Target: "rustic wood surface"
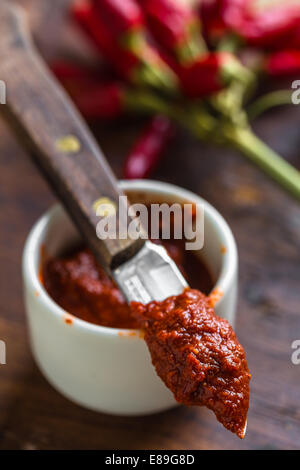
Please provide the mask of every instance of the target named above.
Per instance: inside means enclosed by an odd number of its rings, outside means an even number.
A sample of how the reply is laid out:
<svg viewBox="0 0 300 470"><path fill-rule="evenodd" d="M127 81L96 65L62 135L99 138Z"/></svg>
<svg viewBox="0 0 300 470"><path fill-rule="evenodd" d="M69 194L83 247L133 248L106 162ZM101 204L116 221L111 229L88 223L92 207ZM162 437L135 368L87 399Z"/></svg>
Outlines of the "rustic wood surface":
<svg viewBox="0 0 300 470"><path fill-rule="evenodd" d="M22 250L28 232L35 221L55 200L47 186L4 123L0 120L0 166L1 170L0 199L1 203L0 220L0 297L1 301L0 324L0 339L5 341L7 346L7 365L0 365L0 449L264 449L298 449L300 441L300 367L291 363L291 343L300 337L300 291L299 287L300 259L299 251L300 213L299 205L259 171L234 152L202 144L180 131L153 178L183 186L199 194L211 202L227 219L237 240L240 259L240 287L237 322L237 332L240 340L245 347L253 378L251 382L251 400L246 438L242 441L224 429L208 410L182 407L152 416L131 418L115 417L88 411L71 403L52 388L39 371L32 358L29 347L22 294L21 263ZM299 142L300 109L290 107L272 112L257 121L255 126L257 133L300 169ZM123 159L143 122L125 119L120 122L96 125L94 131L116 174L120 177Z"/></svg>

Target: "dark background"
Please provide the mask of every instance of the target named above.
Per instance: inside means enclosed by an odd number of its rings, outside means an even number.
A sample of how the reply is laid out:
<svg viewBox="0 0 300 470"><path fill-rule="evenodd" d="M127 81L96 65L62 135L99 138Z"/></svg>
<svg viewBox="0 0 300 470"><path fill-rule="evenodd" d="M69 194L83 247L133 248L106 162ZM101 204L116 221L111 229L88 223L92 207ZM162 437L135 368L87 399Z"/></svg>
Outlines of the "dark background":
<svg viewBox="0 0 300 470"><path fill-rule="evenodd" d="M55 201L48 188L3 122L0 121L0 315L0 338L7 343L7 365L0 367L0 449L219 449L299 449L300 435L300 367L291 363L291 343L300 337L299 309L300 303L299 274L299 253L300 211L299 204L239 155L229 150L206 145L179 131L168 152L153 178L177 184L197 193L213 204L229 222L237 241L240 259L240 286L237 319L237 334L246 351L250 369L253 376L251 383L251 401L248 419L248 431L245 440L241 441L222 427L208 410L182 407L157 415L135 418L113 417L88 411L73 404L56 392L41 375L33 361L29 348L22 295L21 264L22 249L27 235L34 222ZM77 49L83 53L83 45L64 27L60 38L55 32L64 0L22 0L30 10L33 30L45 55L69 54ZM291 106L273 111L256 121L255 126L257 133L299 169L300 165L299 147L300 141L300 108ZM126 118L116 123L98 124L94 130L105 153L116 174L121 176L122 162L143 123Z"/></svg>

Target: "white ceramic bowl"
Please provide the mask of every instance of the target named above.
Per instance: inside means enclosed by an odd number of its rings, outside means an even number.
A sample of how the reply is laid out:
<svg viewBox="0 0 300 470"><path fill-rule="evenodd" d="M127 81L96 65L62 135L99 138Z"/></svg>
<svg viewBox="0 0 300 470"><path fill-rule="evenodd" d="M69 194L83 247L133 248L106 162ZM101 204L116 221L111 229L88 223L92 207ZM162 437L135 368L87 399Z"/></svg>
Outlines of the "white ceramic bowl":
<svg viewBox="0 0 300 470"><path fill-rule="evenodd" d="M75 402L93 410L120 415L136 415L158 412L173 407L176 403L171 393L155 373L146 344L135 330L121 330L94 325L73 317L71 323L65 320L71 317L49 297L39 279L39 270L42 246L51 257L59 252L78 239L77 232L61 206L57 205L42 216L30 232L24 249L23 264L24 291L27 316L33 355L40 369L52 385L64 395ZM216 282L215 286L222 295L215 308L218 315L226 318L234 325L237 285L237 253L236 246L232 233L224 219L212 206L195 194L173 185L155 181L134 180L136 181L122 181L119 186L128 193L143 193L147 200L166 202L191 202L204 204L205 218L205 244L200 253Z"/></svg>

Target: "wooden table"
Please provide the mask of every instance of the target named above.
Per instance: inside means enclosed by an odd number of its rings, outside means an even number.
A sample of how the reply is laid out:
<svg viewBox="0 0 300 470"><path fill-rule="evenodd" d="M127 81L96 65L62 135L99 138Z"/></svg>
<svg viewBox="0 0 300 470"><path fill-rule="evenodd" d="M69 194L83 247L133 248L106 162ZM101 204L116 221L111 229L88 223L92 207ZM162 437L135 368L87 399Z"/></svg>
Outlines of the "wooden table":
<svg viewBox="0 0 300 470"><path fill-rule="evenodd" d="M270 449L299 449L300 437L300 367L291 363L291 343L300 337L299 241L300 223L300 206L266 177L236 153L196 142L193 138L180 131L153 178L181 185L199 194L211 202L227 219L237 240L240 259L240 288L237 321L237 332L240 340L245 347L253 378L251 382L251 400L246 438L243 442L223 428L208 410L182 407L153 416L129 418L109 416L88 411L73 404L63 397L50 386L39 371L32 358L29 347L22 295L21 264L22 250L28 231L39 216L54 202L54 198L26 155L4 124L0 120L0 157L1 173L0 196L0 267L0 340L5 340L7 347L7 365L0 365L0 449ZM300 111L296 106L275 111L258 120L255 127L259 135L296 166L300 167L299 147L300 143L299 127ZM100 125L94 130L116 174L120 176L122 161L142 124L131 119L122 122Z"/></svg>

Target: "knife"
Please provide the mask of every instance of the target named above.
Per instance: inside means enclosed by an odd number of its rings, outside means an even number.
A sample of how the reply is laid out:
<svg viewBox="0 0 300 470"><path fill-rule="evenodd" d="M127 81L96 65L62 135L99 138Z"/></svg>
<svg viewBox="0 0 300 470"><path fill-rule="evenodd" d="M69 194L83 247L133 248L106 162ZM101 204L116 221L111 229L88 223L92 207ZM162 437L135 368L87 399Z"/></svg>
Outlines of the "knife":
<svg viewBox="0 0 300 470"><path fill-rule="evenodd" d="M104 215L100 215L96 209L100 201L109 201L111 207L114 207L116 220L120 211L128 211L128 207L119 207L120 196L124 195L120 190L116 179L91 132L67 95L48 69L33 44L27 24L25 12L19 7L5 0L1 0L0 9L0 78L6 85L6 104L0 106L0 110L21 141L28 149L34 161L62 203L101 265L116 282L128 301L136 301L147 303L153 300L162 300L172 295L179 295L188 284L163 247L159 246L144 238L142 230L137 240L127 237L123 239L100 239L97 235L97 225ZM119 232L126 228L118 225ZM126 224L132 219L129 215ZM121 203L128 206L128 202Z"/></svg>

